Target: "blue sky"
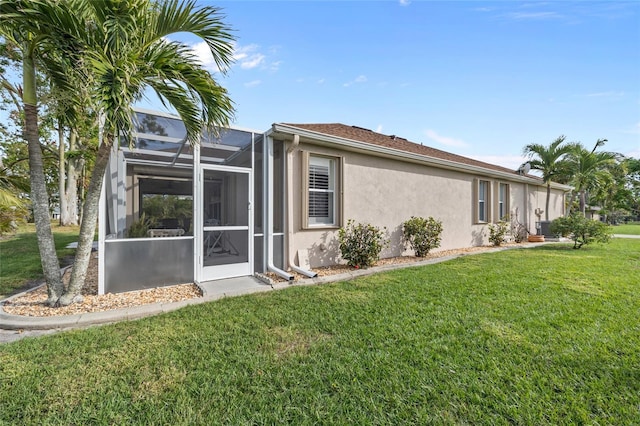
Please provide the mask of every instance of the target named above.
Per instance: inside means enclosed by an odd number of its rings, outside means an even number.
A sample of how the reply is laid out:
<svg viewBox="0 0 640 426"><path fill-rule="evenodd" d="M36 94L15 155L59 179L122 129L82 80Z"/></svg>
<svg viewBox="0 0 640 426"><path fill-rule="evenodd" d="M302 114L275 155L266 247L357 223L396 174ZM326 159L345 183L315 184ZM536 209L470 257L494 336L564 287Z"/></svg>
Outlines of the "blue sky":
<svg viewBox="0 0 640 426"><path fill-rule="evenodd" d="M235 63L226 76L215 74L219 82L228 89L237 109L235 125L266 131L273 122L304 123L340 122L398 136L451 152L514 168L522 162L522 147L529 143L548 144L561 134L591 147L598 138L608 138L606 149L640 158L640 2L477 2L431 2L426 1L327 1L246 1L210 3L223 8L228 22L237 38ZM193 40L187 39L198 53L204 50ZM152 100L140 106L158 108Z"/></svg>

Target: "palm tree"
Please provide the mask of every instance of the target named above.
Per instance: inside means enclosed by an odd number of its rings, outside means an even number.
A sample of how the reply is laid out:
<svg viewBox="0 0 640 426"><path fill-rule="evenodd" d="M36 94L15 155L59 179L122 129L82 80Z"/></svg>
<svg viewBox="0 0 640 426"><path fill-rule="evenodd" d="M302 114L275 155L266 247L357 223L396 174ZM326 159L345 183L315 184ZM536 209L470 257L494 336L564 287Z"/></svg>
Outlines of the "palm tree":
<svg viewBox="0 0 640 426"><path fill-rule="evenodd" d="M563 134L547 147L541 144L530 144L525 146L523 153L528 158L531 169L542 171L542 178L547 186L546 202L545 207L545 220L549 221L549 209L551 190L551 184L552 180L562 177L566 172L564 157L573 149L574 144L564 143L566 138Z"/></svg>
<svg viewBox="0 0 640 426"><path fill-rule="evenodd" d="M21 109L24 115L23 133L28 145L29 159L29 175L31 191L31 199L37 238L43 272L47 283L48 297L48 303L53 305L62 293L63 287L58 259L56 254L55 245L49 219L49 202L44 171L42 150L39 142L36 67L37 60L43 48L49 41L48 31L53 27L39 24L51 24L47 17L43 16L43 22L35 20L31 22L21 17L23 9L27 9L31 6L29 2L17 1L0 1L0 34L17 45L21 47L23 80L22 89L17 91L21 96L23 105ZM5 85L8 89L12 88Z"/></svg>
<svg viewBox="0 0 640 426"><path fill-rule="evenodd" d="M584 217L586 210L586 194L588 190L596 189L599 186L611 180L611 174L608 169L616 164L618 154L607 152L596 152L597 148L604 145L607 140L599 139L591 151L586 149L580 143L574 146L568 157L568 163L572 173L571 183L579 195L580 210Z"/></svg>
<svg viewBox="0 0 640 426"><path fill-rule="evenodd" d="M198 7L193 0L172 0L162 1L140 0L76 0L63 2L31 0L17 3L30 5L17 10L17 19L29 29L50 31L66 49L64 56L83 72L96 106L103 119L102 142L97 153L94 167L86 194L78 244L70 284L64 293L54 303L61 305L71 304L80 292L86 275L98 212L99 196L111 149L119 141L119 135L128 135L134 127L132 104L142 97L145 88L150 87L164 103L172 105L185 124L188 142L195 144L199 142L202 129L228 126L233 115L233 105L226 92L201 65L186 44L168 40L166 36L181 32L187 32L199 37L206 42L219 69L225 72L232 61L233 39L228 28L223 22L219 9L210 6ZM55 26L48 25L53 19Z"/></svg>

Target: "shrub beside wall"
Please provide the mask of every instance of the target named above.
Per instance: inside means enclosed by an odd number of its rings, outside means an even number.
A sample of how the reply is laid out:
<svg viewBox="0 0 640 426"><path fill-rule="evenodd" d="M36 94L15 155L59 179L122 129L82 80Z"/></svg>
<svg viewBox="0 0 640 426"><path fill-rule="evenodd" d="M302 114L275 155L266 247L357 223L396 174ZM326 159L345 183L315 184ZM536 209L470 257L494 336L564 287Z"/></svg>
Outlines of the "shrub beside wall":
<svg viewBox="0 0 640 426"><path fill-rule="evenodd" d="M605 243L609 241L611 233L610 226L599 221L587 219L580 213L575 213L568 217L561 217L552 221L550 228L552 233L566 237L570 237L574 242L574 249L580 249L583 245L595 242Z"/></svg>
<svg viewBox="0 0 640 426"><path fill-rule="evenodd" d="M489 241L495 246L499 246L506 241L505 237L509 229L509 223L506 221L500 221L496 224L488 224L489 232Z"/></svg>
<svg viewBox="0 0 640 426"><path fill-rule="evenodd" d="M338 233L339 246L343 259L347 260L348 265L358 268L366 268L373 265L379 259L380 253L384 246L389 242L385 240L383 230L370 224L356 224L353 220L349 220L346 226L340 229Z"/></svg>
<svg viewBox="0 0 640 426"><path fill-rule="evenodd" d="M403 223L403 239L405 244L409 244L414 251L417 257L423 257L427 255L429 251L440 246L441 238L441 234L443 229L442 222L437 220L432 217L426 218L413 216Z"/></svg>

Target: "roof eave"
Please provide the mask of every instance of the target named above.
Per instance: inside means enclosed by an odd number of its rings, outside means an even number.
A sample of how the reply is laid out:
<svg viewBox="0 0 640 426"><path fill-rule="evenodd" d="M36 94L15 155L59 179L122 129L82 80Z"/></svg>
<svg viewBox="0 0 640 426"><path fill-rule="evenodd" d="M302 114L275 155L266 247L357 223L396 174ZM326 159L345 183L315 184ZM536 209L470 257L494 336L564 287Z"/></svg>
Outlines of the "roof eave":
<svg viewBox="0 0 640 426"><path fill-rule="evenodd" d="M275 122L267 133L268 136L281 136L297 134L304 141L318 144L335 145L347 150L366 153L388 158L399 159L416 163L424 164L440 168L478 174L530 184L545 185L540 180L530 177L513 173L509 173L432 157L350 139L325 134ZM552 188L569 192L573 187L552 182Z"/></svg>

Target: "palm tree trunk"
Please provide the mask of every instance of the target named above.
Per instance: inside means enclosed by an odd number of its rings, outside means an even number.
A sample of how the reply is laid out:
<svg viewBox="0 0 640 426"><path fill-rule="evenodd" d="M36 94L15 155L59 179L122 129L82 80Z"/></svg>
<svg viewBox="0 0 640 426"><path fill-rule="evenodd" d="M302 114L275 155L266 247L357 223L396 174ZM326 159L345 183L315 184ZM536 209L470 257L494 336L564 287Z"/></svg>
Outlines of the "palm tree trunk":
<svg viewBox="0 0 640 426"><path fill-rule="evenodd" d="M549 210L550 202L551 190L551 186L550 182L548 183L547 184L547 192L546 196L545 213L545 221L549 222Z"/></svg>
<svg viewBox="0 0 640 426"><path fill-rule="evenodd" d="M66 192L65 190L66 186L65 161L64 129L61 121L58 119L58 141L59 145L58 156L58 163L59 183L58 187L59 197L59 222L61 226L65 226L68 221L68 214Z"/></svg>
<svg viewBox="0 0 640 426"><path fill-rule="evenodd" d="M67 158L67 172L65 196L66 196L67 220L63 225L78 225L78 175L80 168L77 166L79 162L77 158ZM71 128L69 139L69 151L76 151L77 132Z"/></svg>
<svg viewBox="0 0 640 426"><path fill-rule="evenodd" d="M105 135L105 140L99 147L84 204L78 246L76 251L74 264L69 285L67 289L57 303L61 306L65 306L77 301L84 283L89 263L97 220L99 208L99 203L100 195L105 173L108 164L112 143L113 145L114 135Z"/></svg>
<svg viewBox="0 0 640 426"><path fill-rule="evenodd" d="M580 198L579 197L580 205L580 210L583 216L586 217L586 192L584 189L581 189L579 194Z"/></svg>
<svg viewBox="0 0 640 426"><path fill-rule="evenodd" d="M41 147L39 142L35 66L33 59L27 46L24 50L23 67L23 97L25 117L25 136L28 145L31 192L31 198L41 263L47 286L48 298L47 303L51 306L56 303L63 291L63 285L50 222L49 209L49 200L47 192L43 166L43 159Z"/></svg>

